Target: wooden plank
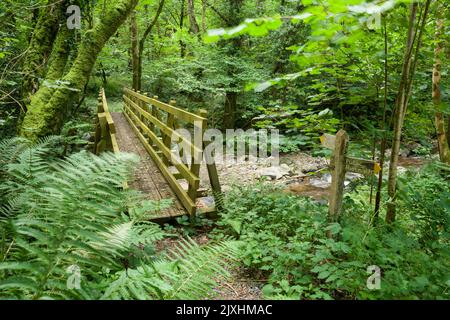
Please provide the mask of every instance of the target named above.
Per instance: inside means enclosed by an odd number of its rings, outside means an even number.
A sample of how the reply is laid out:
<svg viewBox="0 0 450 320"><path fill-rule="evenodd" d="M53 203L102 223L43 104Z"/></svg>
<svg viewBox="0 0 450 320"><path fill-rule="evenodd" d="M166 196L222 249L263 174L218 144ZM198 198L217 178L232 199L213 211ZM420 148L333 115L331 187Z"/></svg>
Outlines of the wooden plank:
<svg viewBox="0 0 450 320"><path fill-rule="evenodd" d="M215 199L215 208L220 209L222 208L223 201L222 197L223 197L219 180L217 168L214 159L214 154L203 153L206 164L209 179L213 195ZM211 142L212 141L205 141L202 139L203 149L204 151ZM204 125L205 126L204 131L207 127L207 122L205 122ZM202 115L207 116L206 110Z"/></svg>
<svg viewBox="0 0 450 320"><path fill-rule="evenodd" d="M102 152L106 149L107 149L106 132L106 127L107 123L106 121L106 117L104 113L100 113L102 114L98 114L99 128L99 141L96 147L96 154L100 154Z"/></svg>
<svg viewBox="0 0 450 320"><path fill-rule="evenodd" d="M328 218L329 222L337 222L342 209L342 203L343 197L346 161L346 155L349 138L347 133L341 129L336 135L334 153L334 164L332 174L332 178L330 190L329 207L329 214ZM330 232L327 233L330 238L332 236Z"/></svg>
<svg viewBox="0 0 450 320"><path fill-rule="evenodd" d="M335 148L336 140L336 136L324 133L320 138L321 143L324 147L332 150Z"/></svg>
<svg viewBox="0 0 450 320"><path fill-rule="evenodd" d="M98 115L101 115L105 117L106 121L107 124L111 133L116 133L115 125L110 113L108 112L101 112L103 113L98 113Z"/></svg>
<svg viewBox="0 0 450 320"><path fill-rule="evenodd" d="M120 151L119 147L117 142L116 135L115 133L111 133L111 137L112 151L115 153L119 153Z"/></svg>
<svg viewBox="0 0 450 320"><path fill-rule="evenodd" d="M181 187L175 178L165 166L161 159L158 156L152 146L148 143L146 139L139 130L128 115L129 114L123 113L138 137L141 141L143 145L150 155L155 163L158 167L177 196L185 208L188 213L192 215L196 212L196 208L195 203L191 200L187 194Z"/></svg>
<svg viewBox="0 0 450 320"><path fill-rule="evenodd" d="M199 138L199 141L194 141L194 144L199 144L202 149L203 145L203 138L207 123L206 117L207 117L207 110L199 110L199 114L204 120L200 122L200 126L196 126L194 129L194 138ZM203 159L203 152L199 154L194 154L192 157L191 166L191 170L192 174L198 177L200 172L200 165ZM191 199L195 202L197 195L197 191L199 187L199 182L196 184L189 184L188 193Z"/></svg>
<svg viewBox="0 0 450 320"><path fill-rule="evenodd" d="M216 202L216 207L221 210L222 204L222 193L216 165L214 161L213 160L213 155L207 154L209 153L204 153L204 158L205 158L208 175L213 194L217 201ZM205 150L208 145L212 142L204 142L204 148Z"/></svg>
<svg viewBox="0 0 450 320"><path fill-rule="evenodd" d="M172 154L171 150L167 148L159 138L148 128L140 120L129 108L127 105L125 108L128 112L127 116L131 116L138 125L141 128L147 133L154 143L166 158L171 158ZM194 176L187 167L186 165L180 162L172 163L182 175L187 180L191 183L198 179L197 176ZM158 155L156 149L154 152L157 157Z"/></svg>
<svg viewBox="0 0 450 320"><path fill-rule="evenodd" d="M166 136L172 137L180 142L181 141L190 147L192 153L194 154L196 152L201 154L202 150L198 148L190 141L175 131L174 129L170 128L156 117L156 116L151 114L144 110L143 110L135 103L127 97L123 96L124 99L128 105L141 114L153 124L157 126L164 133L163 140L165 135ZM154 127L148 127L148 129L155 133Z"/></svg>
<svg viewBox="0 0 450 320"><path fill-rule="evenodd" d="M172 114L176 117L188 122L193 123L196 121L201 121L206 120L200 116L182 109L178 108L162 102L137 93L127 88L124 88L124 92L145 102L150 104L154 107L156 107L168 113Z"/></svg>
<svg viewBox="0 0 450 320"><path fill-rule="evenodd" d="M165 133L162 138L163 144L170 150L171 150L171 146L172 136L168 134ZM174 116L171 114L169 114L167 118L166 128L170 130L172 130L174 122ZM168 166L169 163L169 159L165 158L164 161Z"/></svg>
<svg viewBox="0 0 450 320"><path fill-rule="evenodd" d="M98 144L100 143L101 137L101 129L100 124L98 116L95 121L95 140L93 150L94 154L96 154L98 155L97 151L98 149Z"/></svg>

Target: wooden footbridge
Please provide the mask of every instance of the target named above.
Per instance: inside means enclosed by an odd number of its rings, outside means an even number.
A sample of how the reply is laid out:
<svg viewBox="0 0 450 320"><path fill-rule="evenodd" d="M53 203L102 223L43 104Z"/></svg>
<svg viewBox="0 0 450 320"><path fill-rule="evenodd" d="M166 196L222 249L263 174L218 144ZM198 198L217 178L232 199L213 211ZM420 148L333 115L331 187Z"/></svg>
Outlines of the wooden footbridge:
<svg viewBox="0 0 450 320"><path fill-rule="evenodd" d="M168 103L159 101L157 95L151 98L144 94L125 88L123 96L124 107L123 112L109 112L105 91L100 89L94 149L97 154L105 151L134 153L140 157L140 162L134 176L134 180L126 182L125 186L138 190L145 194L147 199L153 200L172 199L172 206L159 212L150 214L149 219L154 220L164 220L185 215L193 215L201 213L209 213L215 211L214 197L204 197L204 190L200 188L200 163L193 159L202 159L208 155L203 152L206 146L203 141L203 135L207 126L206 111L200 111L198 115L175 106L175 100ZM212 161L205 161L213 194L217 199L221 193L216 167ZM200 135L202 141L192 142L176 132L178 128L184 128ZM189 160L182 150L172 148L174 139L190 149Z"/></svg>

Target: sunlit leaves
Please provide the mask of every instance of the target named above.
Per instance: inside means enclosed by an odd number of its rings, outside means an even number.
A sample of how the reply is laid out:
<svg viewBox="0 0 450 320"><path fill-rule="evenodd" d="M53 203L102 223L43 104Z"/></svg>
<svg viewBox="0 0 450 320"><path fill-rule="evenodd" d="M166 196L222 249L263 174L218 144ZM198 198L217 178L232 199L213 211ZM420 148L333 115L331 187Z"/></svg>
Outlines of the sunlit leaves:
<svg viewBox="0 0 450 320"><path fill-rule="evenodd" d="M271 17L269 18L247 19L241 24L235 27L228 29L223 28L219 29L209 30L204 39L208 43L215 42L222 38L227 39L241 35L246 34L253 36L263 36L268 35L269 31L278 29L282 24L281 17Z"/></svg>

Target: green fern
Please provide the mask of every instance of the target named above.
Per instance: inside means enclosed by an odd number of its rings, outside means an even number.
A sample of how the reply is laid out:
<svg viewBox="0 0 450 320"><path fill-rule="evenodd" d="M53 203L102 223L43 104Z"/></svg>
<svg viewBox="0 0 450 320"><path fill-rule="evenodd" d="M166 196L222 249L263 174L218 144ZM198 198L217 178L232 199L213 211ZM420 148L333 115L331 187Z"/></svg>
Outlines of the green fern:
<svg viewBox="0 0 450 320"><path fill-rule="evenodd" d="M66 284L67 275L66 270L69 266L76 265L82 270L83 281L96 279L105 267L118 270L122 269L121 258L130 243L132 222L120 223L120 213L126 210L128 193L121 190L122 182L127 179L137 160L135 156L124 154L117 155L106 153L98 157L85 152L72 155L65 160L45 162L45 142L34 146L28 146L19 153L3 162L3 172L6 178L1 185L10 194L16 194L2 210L3 219L1 224L3 233L1 259L6 262L0 263L0 288L3 294L28 298L83 298L94 297L98 295L90 286L79 290L68 290ZM8 144L3 143L2 147L8 148ZM122 225L122 232L116 231ZM16 149L9 148L14 154Z"/></svg>
<svg viewBox="0 0 450 320"><path fill-rule="evenodd" d="M150 211L160 210L171 205L170 201L143 201L143 196L132 190L122 191L122 183L129 178L138 160L134 155L105 153L98 157L83 151L61 160L51 156L51 146L58 138L47 138L34 145L23 139L11 139L0 143L0 186L2 204L0 208L0 298L35 299L190 299L207 297L215 284L215 279L229 275L224 266L235 257L234 242L228 241L200 247L190 239L180 242L179 248L158 259L153 244L165 236L160 227L146 220ZM72 286L70 280L75 274L81 286Z"/></svg>
<svg viewBox="0 0 450 320"><path fill-rule="evenodd" d="M224 265L230 265L237 255L236 242L229 240L202 246L195 243L191 238L181 241L176 249L171 251L163 258L151 264L141 266L135 269L130 269L117 274L117 279L110 284L102 298L107 299L200 299L206 298L217 284L218 280L229 278L230 274Z"/></svg>

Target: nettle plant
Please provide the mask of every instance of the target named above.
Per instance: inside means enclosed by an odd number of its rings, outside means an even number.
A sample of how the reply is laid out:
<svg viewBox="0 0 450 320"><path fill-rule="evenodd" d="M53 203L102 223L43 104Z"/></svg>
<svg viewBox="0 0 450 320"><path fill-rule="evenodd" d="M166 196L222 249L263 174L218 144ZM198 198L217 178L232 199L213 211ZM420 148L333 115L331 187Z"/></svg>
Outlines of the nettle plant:
<svg viewBox="0 0 450 320"><path fill-rule="evenodd" d="M105 153L99 156L84 152L75 153L63 159L49 157L51 143L55 137L45 139L33 144L24 139L16 138L0 142L0 297L18 299L175 299L203 298L210 294L218 279L229 276L223 266L232 262L236 252L234 241L223 241L200 247L188 238L170 252L157 254L155 250L155 242L167 236L159 226L147 221L149 212L162 209L171 204L167 201L159 202L143 201L143 197L134 191L122 189L123 184L130 176L138 160L135 155Z"/></svg>

